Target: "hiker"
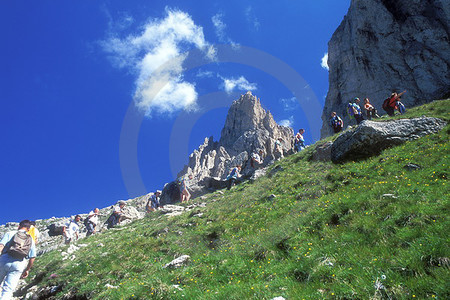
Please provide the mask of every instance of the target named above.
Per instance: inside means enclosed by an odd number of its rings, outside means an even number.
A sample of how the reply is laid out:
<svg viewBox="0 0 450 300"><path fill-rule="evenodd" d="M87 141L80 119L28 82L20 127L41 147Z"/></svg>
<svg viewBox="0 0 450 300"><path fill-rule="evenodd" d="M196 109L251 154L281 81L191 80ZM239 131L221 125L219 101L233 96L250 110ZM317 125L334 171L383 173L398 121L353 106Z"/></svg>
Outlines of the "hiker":
<svg viewBox="0 0 450 300"><path fill-rule="evenodd" d="M364 120L364 119L362 115L360 106L359 105L360 100L359 98L355 98L354 100L349 102L347 107L347 111L350 117L354 117L358 125L359 124Z"/></svg>
<svg viewBox="0 0 450 300"><path fill-rule="evenodd" d="M227 181L227 189L230 190L232 186L234 186L235 185L238 178L240 178L241 165L238 165L232 169L231 170L228 175L226 179Z"/></svg>
<svg viewBox="0 0 450 300"><path fill-rule="evenodd" d="M76 215L73 219L68 222L63 229L63 234L65 238L65 243L68 244L72 241L77 240L79 237L80 226L79 226L78 222L82 220L81 216L80 215Z"/></svg>
<svg viewBox="0 0 450 300"><path fill-rule="evenodd" d="M383 103L382 107L390 117L395 115L395 110L397 110L402 114L406 112L405 106L403 104L400 97L406 92L406 90L398 94L394 91L389 98L385 99Z"/></svg>
<svg viewBox="0 0 450 300"><path fill-rule="evenodd" d="M148 213L152 212L156 210L160 207L162 207L160 204L160 199L161 191L159 190L157 190L154 194L150 196L146 205L146 209L147 213Z"/></svg>
<svg viewBox="0 0 450 300"><path fill-rule="evenodd" d="M379 116L376 109L370 102L369 98L365 98L364 101L364 108L366 111L366 115L368 120L370 120L373 118L379 118Z"/></svg>
<svg viewBox="0 0 450 300"><path fill-rule="evenodd" d="M0 260L0 284L1 290L0 299L5 300L10 299L20 279L27 278L35 260L36 254L36 250L34 240L28 233L31 226L31 221L27 220L24 220L19 223L18 231L7 232L0 241L0 249L1 253Z"/></svg>
<svg viewBox="0 0 450 300"><path fill-rule="evenodd" d="M336 133L340 132L343 128L344 124L343 125L343 120L338 116L336 112L332 112L331 115L331 117L330 124L333 129L334 133Z"/></svg>
<svg viewBox="0 0 450 300"><path fill-rule="evenodd" d="M118 201L116 206L113 208L113 212L112 213L105 223L107 224L107 229L108 229L112 228L118 224L122 221L123 214L123 210L126 204L126 202L122 200Z"/></svg>
<svg viewBox="0 0 450 300"><path fill-rule="evenodd" d="M299 130L295 137L294 142L294 148L296 152L298 152L302 150L306 147L305 145L305 141L303 135L305 133L305 129L301 128L303 129L299 129Z"/></svg>
<svg viewBox="0 0 450 300"><path fill-rule="evenodd" d="M35 245L37 245L40 234L39 230L34 226L36 226L36 222L35 221L31 221L30 231L29 229L28 233L33 239L35 243Z"/></svg>
<svg viewBox="0 0 450 300"><path fill-rule="evenodd" d="M280 159L284 157L283 152L283 144L282 146L283 139L281 138L277 138L279 139L275 140L275 145L274 152L275 158L276 160Z"/></svg>
<svg viewBox="0 0 450 300"><path fill-rule="evenodd" d="M256 168L260 166L263 162L263 151L261 148L260 150L252 153L251 157L250 164L252 168Z"/></svg>
<svg viewBox="0 0 450 300"><path fill-rule="evenodd" d="M92 211L90 211L88 215L85 219L84 224L87 230L87 232L86 236L89 236L95 233L96 231L96 227L98 223L98 218L99 210L100 209L96 208Z"/></svg>
<svg viewBox="0 0 450 300"><path fill-rule="evenodd" d="M186 178L183 176L178 179L179 187L180 185L181 202L188 202L190 199L191 195L188 190L188 187L186 183ZM192 180L193 176L191 175L189 175L187 179Z"/></svg>

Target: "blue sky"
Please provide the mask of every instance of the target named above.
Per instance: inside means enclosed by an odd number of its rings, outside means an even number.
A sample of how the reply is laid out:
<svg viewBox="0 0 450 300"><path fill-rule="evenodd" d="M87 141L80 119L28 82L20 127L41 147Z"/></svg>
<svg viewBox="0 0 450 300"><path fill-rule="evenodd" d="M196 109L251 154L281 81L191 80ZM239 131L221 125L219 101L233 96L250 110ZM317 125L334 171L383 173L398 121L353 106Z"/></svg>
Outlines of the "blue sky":
<svg viewBox="0 0 450 300"><path fill-rule="evenodd" d="M306 143L313 143L321 125L320 114L328 87L328 73L322 63L329 39L346 14L351 0L211 1L3 1L0 5L0 30L2 41L0 52L1 145L0 150L0 196L3 206L0 212L0 223L85 213L95 207L105 207L120 199L126 199L161 188L174 177L187 161L187 155L211 135L218 141L229 104L248 90L260 98L263 106L272 112L276 121L292 126L295 130L306 128Z"/></svg>

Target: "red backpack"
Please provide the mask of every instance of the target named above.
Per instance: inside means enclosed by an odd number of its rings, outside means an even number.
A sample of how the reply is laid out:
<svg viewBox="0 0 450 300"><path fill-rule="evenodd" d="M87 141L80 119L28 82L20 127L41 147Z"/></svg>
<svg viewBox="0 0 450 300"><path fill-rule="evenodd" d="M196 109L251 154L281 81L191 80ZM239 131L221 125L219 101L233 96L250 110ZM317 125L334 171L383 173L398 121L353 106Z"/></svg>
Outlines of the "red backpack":
<svg viewBox="0 0 450 300"><path fill-rule="evenodd" d="M382 105L382 107L385 111L389 110L390 104L389 106L390 102L390 101L392 97L387 97L389 98L385 99Z"/></svg>

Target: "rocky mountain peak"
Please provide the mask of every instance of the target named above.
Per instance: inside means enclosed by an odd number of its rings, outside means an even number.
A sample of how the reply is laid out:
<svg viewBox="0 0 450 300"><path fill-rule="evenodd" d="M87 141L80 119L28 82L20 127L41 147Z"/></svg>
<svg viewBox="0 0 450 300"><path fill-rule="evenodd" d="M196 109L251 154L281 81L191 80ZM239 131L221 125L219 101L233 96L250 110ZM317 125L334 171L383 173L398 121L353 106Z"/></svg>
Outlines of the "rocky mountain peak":
<svg viewBox="0 0 450 300"><path fill-rule="evenodd" d="M230 108L223 128L221 134L220 142L223 147L232 147L235 141L247 131L251 130L255 130L259 128L264 128L264 121L268 113L262 107L259 99L249 91L245 94L241 95L239 99L233 102Z"/></svg>
<svg viewBox="0 0 450 300"><path fill-rule="evenodd" d="M292 128L281 126L275 122L271 113L263 108L259 99L249 91L233 102L229 110L221 135L219 142L214 142L213 137L205 138L204 143L189 156L189 162L177 176L193 175L193 179L188 184L196 197L208 191L212 179L219 181L225 179L230 169L237 165L242 165L242 173L248 175L256 170L249 165L251 154L259 150L263 151L263 167L272 162L281 155L291 153L293 148L293 139L294 133ZM163 192L163 196L168 195L180 195L175 184L168 184ZM278 138L282 140L282 153L276 150L275 142ZM174 200L162 199L166 203L174 202ZM173 188L174 192L168 191Z"/></svg>

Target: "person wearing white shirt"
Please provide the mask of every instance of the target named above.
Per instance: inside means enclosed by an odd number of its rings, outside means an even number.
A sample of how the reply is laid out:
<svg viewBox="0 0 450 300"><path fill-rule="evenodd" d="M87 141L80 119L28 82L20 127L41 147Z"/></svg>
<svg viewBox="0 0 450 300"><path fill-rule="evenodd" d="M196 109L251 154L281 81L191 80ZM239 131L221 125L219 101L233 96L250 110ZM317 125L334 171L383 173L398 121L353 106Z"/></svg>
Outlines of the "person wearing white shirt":
<svg viewBox="0 0 450 300"><path fill-rule="evenodd" d="M85 224L87 231L87 236L94 234L96 230L96 227L98 223L98 216L99 210L100 209L96 208L92 211L90 211L86 219L84 224Z"/></svg>
<svg viewBox="0 0 450 300"><path fill-rule="evenodd" d="M80 228L78 223L81 219L81 217L80 215L76 215L74 219L68 222L64 228L63 232L65 237L65 243L68 244L72 241L78 239L79 237L78 232L79 234Z"/></svg>

